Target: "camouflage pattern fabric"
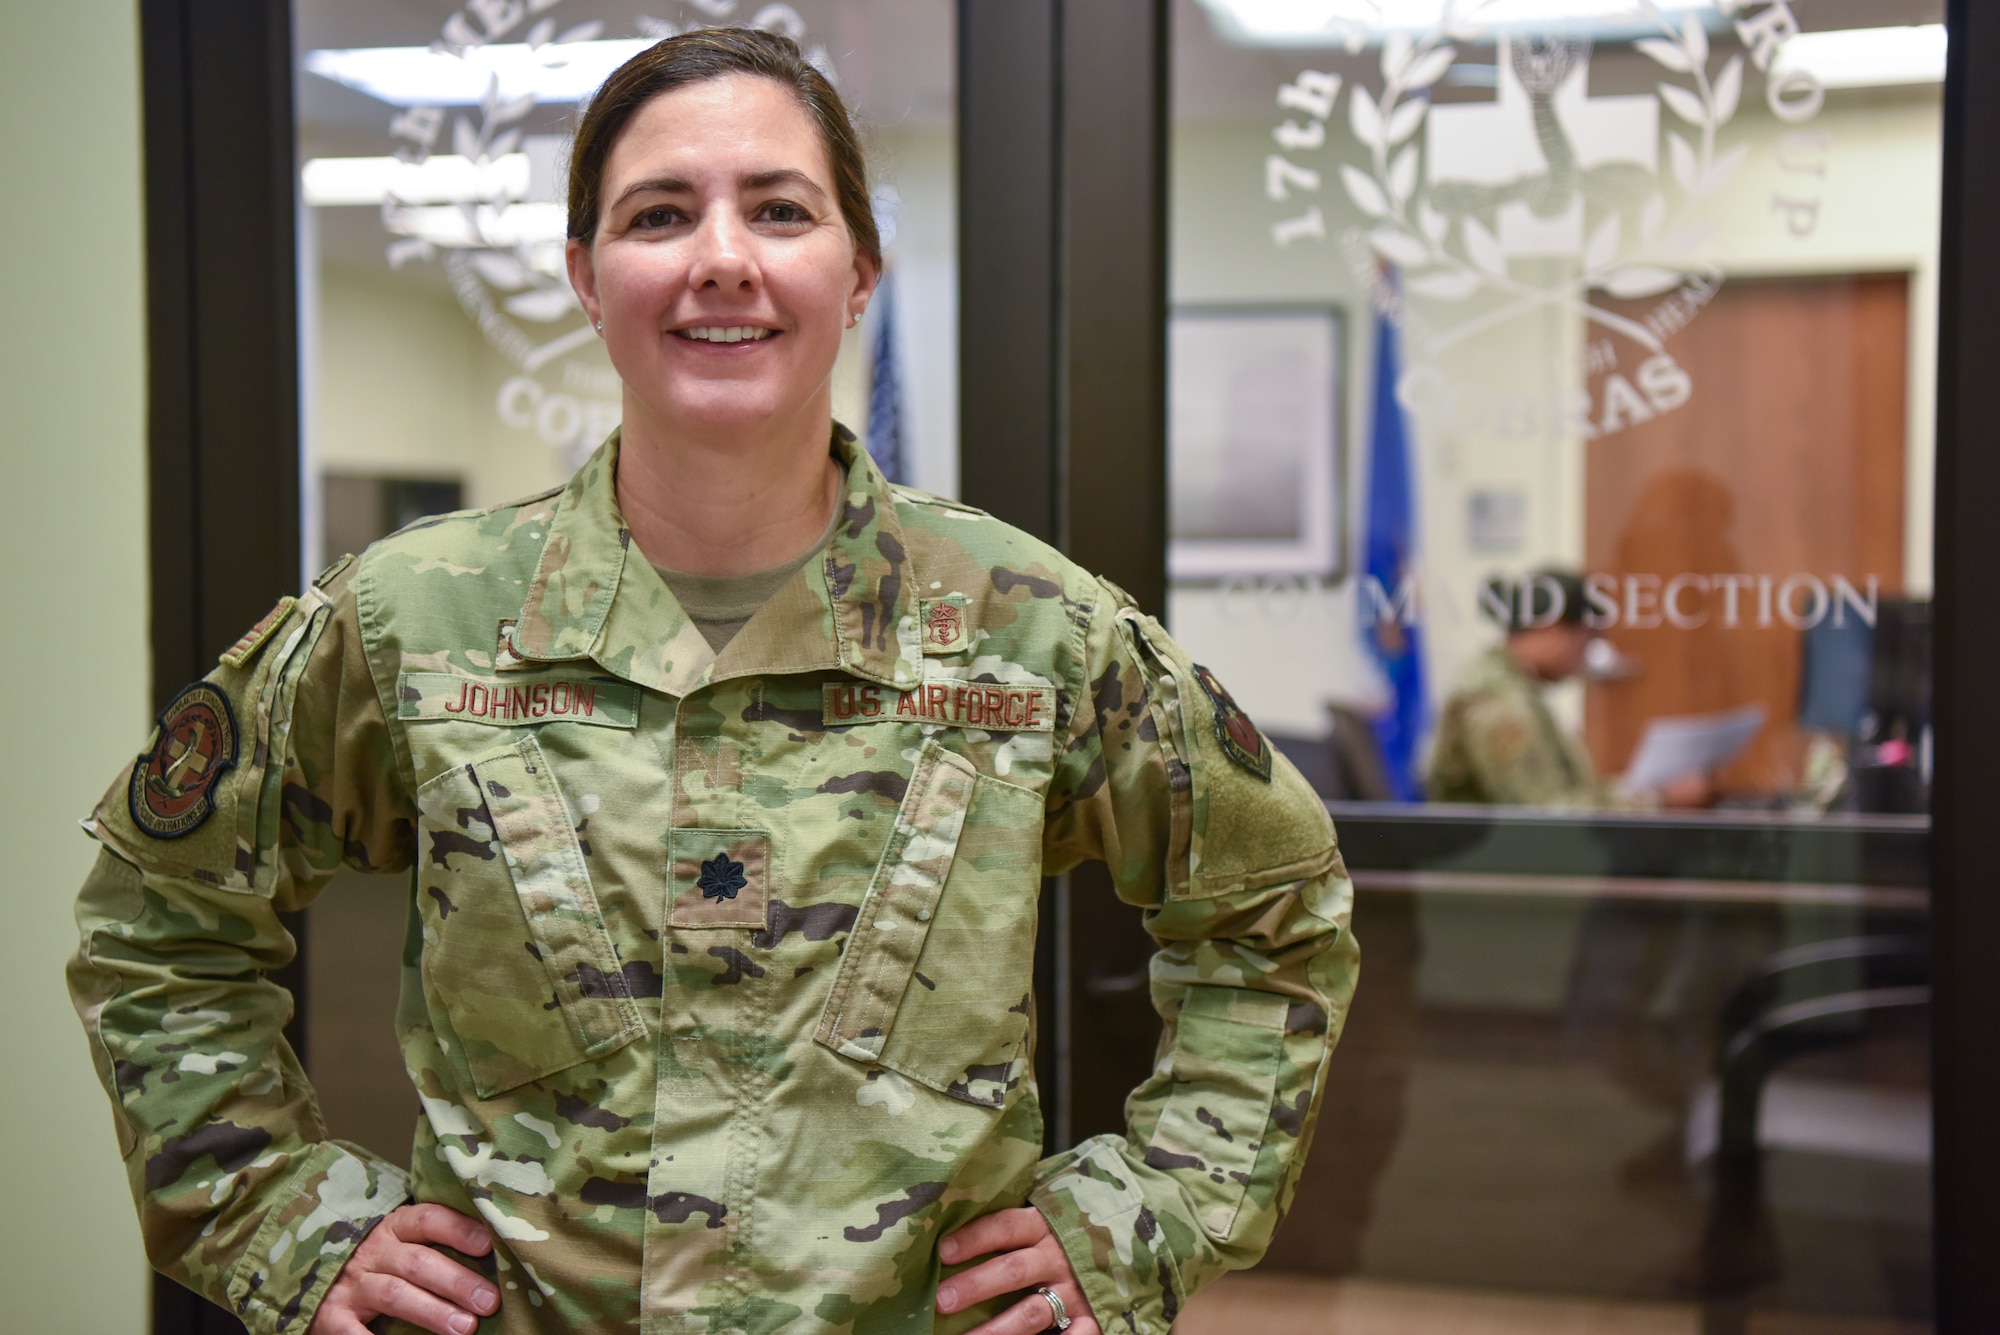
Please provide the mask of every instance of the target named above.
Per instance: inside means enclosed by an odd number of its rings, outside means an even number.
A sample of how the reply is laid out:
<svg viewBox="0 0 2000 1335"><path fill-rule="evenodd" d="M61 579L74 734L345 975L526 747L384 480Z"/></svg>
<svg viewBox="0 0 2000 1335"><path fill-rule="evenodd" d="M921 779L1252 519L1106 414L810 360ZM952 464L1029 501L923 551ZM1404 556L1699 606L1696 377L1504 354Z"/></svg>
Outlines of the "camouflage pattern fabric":
<svg viewBox="0 0 2000 1335"><path fill-rule="evenodd" d="M1625 796L1597 779L1589 756L1578 739L1563 731L1548 707L1539 684L1510 657L1504 647L1496 647L1474 662L1443 707L1434 741L1426 792L1432 801L1542 806L1574 809L1626 805Z"/></svg>
<svg viewBox="0 0 2000 1335"><path fill-rule="evenodd" d="M199 827L162 839L134 821L123 774L87 824L105 848L82 894L71 984L109 1092L154 1264L268 1331L302 1331L359 1236L400 1201L438 1201L490 1224L503 1307L482 1332L962 1332L998 1309L934 1316L940 1235L992 1210L1032 1201L1048 1215L1106 1331L1165 1332L1190 1294L1222 1271L1256 1261L1293 1189L1357 970L1348 884L1322 804L1282 760L1268 781L1227 760L1187 656L1121 594L989 515L889 484L843 431L849 486L833 541L715 654L632 544L615 506L616 437L560 493L420 523L331 571L210 680L233 704L244 742ZM326 1137L309 1087L280 1034L290 998L265 979L294 949L277 913L305 905L339 864L412 873L398 1034L422 1108L408 1170ZM1123 1136L1100 1136L1047 1160L1033 1068L1032 960L1041 877L1100 858L1160 943L1151 978L1166 1034Z"/></svg>

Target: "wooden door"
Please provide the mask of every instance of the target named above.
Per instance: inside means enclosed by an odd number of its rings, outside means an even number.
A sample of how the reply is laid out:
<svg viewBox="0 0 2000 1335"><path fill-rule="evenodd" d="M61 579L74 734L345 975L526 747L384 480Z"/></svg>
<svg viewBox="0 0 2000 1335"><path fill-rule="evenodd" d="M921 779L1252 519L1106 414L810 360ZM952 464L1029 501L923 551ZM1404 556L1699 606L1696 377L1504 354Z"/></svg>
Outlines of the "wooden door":
<svg viewBox="0 0 2000 1335"><path fill-rule="evenodd" d="M1793 576L1813 576L1831 591L1837 575L1865 594L1871 576L1883 597L1902 591L1903 571L1908 311L1908 276L1897 274L1728 282L1666 348L1693 383L1685 404L1589 442L1586 475L1587 569L1614 577L1621 622L1636 608L1640 625L1619 624L1608 636L1642 668L1631 680L1593 685L1586 692L1586 740L1601 774L1623 773L1650 718L1763 704L1769 721L1750 749L1717 777L1723 791L1781 793L1796 787L1804 739L1796 726L1803 631L1762 609L1763 585L1738 585L1734 626L1718 575L1769 577L1774 597ZM1691 575L1679 594L1680 627L1653 601L1678 575ZM1813 609L1812 585L1800 582L1791 605L1799 620ZM1610 372L1592 382L1593 402L1605 401Z"/></svg>

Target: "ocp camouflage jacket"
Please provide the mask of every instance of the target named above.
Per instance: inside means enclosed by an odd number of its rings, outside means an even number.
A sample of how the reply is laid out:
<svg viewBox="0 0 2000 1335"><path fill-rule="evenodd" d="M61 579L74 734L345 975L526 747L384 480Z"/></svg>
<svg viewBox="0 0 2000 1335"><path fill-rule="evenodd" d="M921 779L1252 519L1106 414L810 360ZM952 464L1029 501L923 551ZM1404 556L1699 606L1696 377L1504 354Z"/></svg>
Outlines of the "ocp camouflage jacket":
<svg viewBox="0 0 2000 1335"><path fill-rule="evenodd" d="M1488 650L1469 666L1441 709L1426 786L1433 801L1576 808L1653 806L1647 795L1630 793L1600 780L1580 739L1561 727L1544 696L1544 688L1500 646Z"/></svg>
<svg viewBox="0 0 2000 1335"><path fill-rule="evenodd" d="M1322 804L1204 673L1118 591L982 512L887 484L843 432L849 489L834 539L716 656L630 541L614 500L615 438L559 493L420 523L338 566L240 640L205 682L184 692L87 825L105 847L81 897L72 987L107 1088L154 1264L239 1313L254 1332L303 1331L346 1257L375 1220L412 1197L480 1215L494 1231L502 1310L482 1331L903 1332L968 1329L992 1310L933 1317L940 1235L986 1212L1032 1200L1051 1220L1106 1331L1163 1332L1198 1286L1259 1257L1290 1194L1357 969L1345 875ZM304 905L339 865L412 872L398 1033L422 1107L409 1171L326 1135L304 1074L280 1035L291 999L267 978L295 949L277 914ZM1129 1104L1130 1130L1041 1158L1043 1120L1031 1071L1033 946L1041 879L1099 858L1160 943L1151 988L1166 1028L1153 1073Z"/></svg>

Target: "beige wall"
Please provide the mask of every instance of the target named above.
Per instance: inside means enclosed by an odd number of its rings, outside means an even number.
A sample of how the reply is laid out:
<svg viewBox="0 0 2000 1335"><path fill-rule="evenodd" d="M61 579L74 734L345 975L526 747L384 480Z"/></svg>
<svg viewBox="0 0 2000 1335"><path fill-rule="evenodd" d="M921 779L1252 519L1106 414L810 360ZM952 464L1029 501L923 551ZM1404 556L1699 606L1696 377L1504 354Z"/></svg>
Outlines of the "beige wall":
<svg viewBox="0 0 2000 1335"><path fill-rule="evenodd" d="M0 770L13 864L7 929L0 937L0 1060L9 1093L0 1102L0 1147L10 1203L0 1227L0 1324L10 1330L135 1335L145 1329L147 1277L106 1103L63 988L62 964L76 942L70 904L94 851L75 823L141 741L148 720L142 241L136 7L131 0L65 0L60 4L10 5L0 52L0 122L17 127L0 150L7 188L0 193L0 395L7 409L0 486L13 503L0 535L0 561L15 572L3 605L18 642L2 666L12 761Z"/></svg>
<svg viewBox="0 0 2000 1335"><path fill-rule="evenodd" d="M561 455L529 430L511 429L500 421L493 405L510 369L441 285L402 279L385 269L379 274L334 267L322 271L317 293L317 325L307 359L308 447L321 468L345 472L461 479L467 506L491 506L554 486L568 475Z"/></svg>

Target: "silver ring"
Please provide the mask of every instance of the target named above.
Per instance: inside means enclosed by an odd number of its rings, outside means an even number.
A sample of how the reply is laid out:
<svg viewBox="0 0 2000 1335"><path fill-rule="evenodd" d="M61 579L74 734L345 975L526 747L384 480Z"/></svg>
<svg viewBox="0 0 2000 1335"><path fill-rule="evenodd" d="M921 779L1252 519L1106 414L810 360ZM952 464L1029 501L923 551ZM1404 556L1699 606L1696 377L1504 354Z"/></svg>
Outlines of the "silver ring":
<svg viewBox="0 0 2000 1335"><path fill-rule="evenodd" d="M1059 1332L1066 1331L1073 1321L1067 1316L1065 1306L1057 1294L1047 1286L1038 1286L1035 1292L1048 1301L1052 1314L1052 1324L1051 1328Z"/></svg>

